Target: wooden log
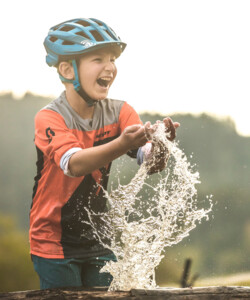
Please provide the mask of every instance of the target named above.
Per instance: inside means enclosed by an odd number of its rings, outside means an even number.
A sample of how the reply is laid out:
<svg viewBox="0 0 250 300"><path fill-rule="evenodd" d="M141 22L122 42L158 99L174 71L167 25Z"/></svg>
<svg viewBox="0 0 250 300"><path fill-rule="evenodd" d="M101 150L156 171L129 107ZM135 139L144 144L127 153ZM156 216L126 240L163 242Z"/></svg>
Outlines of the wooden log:
<svg viewBox="0 0 250 300"><path fill-rule="evenodd" d="M45 299L66 300L86 299L123 300L140 300L144 299L149 300L162 300L164 299L173 300L235 300L250 299L250 287L236 286L219 286L217 287L206 287L184 288L158 288L153 290L133 289L130 291L124 291L108 292L106 288L96 288L92 289L74 288L38 290L3 293L0 293L0 299L4 299L13 300L20 299L41 300Z"/></svg>

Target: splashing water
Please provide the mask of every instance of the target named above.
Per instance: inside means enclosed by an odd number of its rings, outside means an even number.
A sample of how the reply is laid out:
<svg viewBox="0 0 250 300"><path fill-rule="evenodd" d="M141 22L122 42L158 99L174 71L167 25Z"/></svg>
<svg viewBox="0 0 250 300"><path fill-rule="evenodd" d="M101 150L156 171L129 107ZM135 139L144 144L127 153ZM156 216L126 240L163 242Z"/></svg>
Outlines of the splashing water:
<svg viewBox="0 0 250 300"><path fill-rule="evenodd" d="M172 167L168 165L167 173L163 175L159 174L159 181L153 186L147 184L148 171L156 162L152 159L150 164L143 163L134 177L129 184L123 185L119 184L117 188L109 193L104 191L107 199L109 208L107 212L100 214L87 210L91 225L97 238L104 247L112 250L117 259L117 262L110 261L102 268L101 272L108 272L112 274L113 280L110 286L109 290L129 290L133 288L151 289L156 287L155 276L155 269L163 257L164 248L180 242L184 237L188 236L189 232L196 227L196 223L201 221L204 218L208 219L208 214L212 208L211 196L207 197L211 206L207 209L198 209L197 192L195 185L199 182L199 172L193 172L192 167L184 154L178 147L176 142L171 142L166 138L165 127L163 123L160 123L153 137L153 141L156 141L158 145L164 145L168 150L173 159ZM141 199L139 193L145 185L153 190L153 196L149 200ZM161 154L162 148L155 146L153 152L153 158ZM96 218L103 223L101 232L96 230Z"/></svg>

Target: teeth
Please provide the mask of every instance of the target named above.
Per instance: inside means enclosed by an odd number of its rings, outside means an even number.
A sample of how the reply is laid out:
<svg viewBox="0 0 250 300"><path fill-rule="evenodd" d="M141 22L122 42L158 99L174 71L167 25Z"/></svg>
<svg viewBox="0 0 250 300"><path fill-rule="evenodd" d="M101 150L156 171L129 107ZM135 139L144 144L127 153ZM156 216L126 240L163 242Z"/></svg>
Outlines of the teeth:
<svg viewBox="0 0 250 300"><path fill-rule="evenodd" d="M110 81L111 79L107 77L104 77L100 78L101 80Z"/></svg>

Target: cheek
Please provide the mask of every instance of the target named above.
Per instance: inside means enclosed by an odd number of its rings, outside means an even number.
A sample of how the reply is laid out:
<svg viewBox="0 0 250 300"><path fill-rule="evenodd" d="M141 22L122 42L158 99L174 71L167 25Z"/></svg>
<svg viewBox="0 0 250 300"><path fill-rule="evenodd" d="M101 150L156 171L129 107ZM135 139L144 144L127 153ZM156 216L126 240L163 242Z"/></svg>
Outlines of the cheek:
<svg viewBox="0 0 250 300"><path fill-rule="evenodd" d="M117 68L115 67L113 75L113 81L114 81L117 75Z"/></svg>
<svg viewBox="0 0 250 300"><path fill-rule="evenodd" d="M86 87L92 85L96 82L96 74L94 72L93 73L91 68L87 69L83 72L80 75L80 80L82 85Z"/></svg>

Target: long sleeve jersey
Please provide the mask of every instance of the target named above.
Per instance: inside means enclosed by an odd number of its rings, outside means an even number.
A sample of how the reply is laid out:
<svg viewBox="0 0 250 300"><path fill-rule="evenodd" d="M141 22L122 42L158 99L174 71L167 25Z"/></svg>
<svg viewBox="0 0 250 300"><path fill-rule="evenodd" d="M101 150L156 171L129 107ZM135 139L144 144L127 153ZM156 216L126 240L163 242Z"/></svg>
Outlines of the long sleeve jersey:
<svg viewBox="0 0 250 300"><path fill-rule="evenodd" d="M107 187L111 163L85 176L77 177L70 177L65 174L61 166L65 153L75 149L84 149L104 144L116 139L128 125L141 124L139 116L130 105L123 101L108 99L98 101L95 106L93 118L89 120L83 119L75 112L69 104L64 93L37 113L35 119L35 143L37 151L37 174L35 178L30 216L30 240L31 254L47 258L69 258L74 257L79 258L105 255L111 252L101 245L94 236L93 231L88 222L87 208L95 212L104 212L106 208L106 199L100 184L105 190Z"/></svg>

